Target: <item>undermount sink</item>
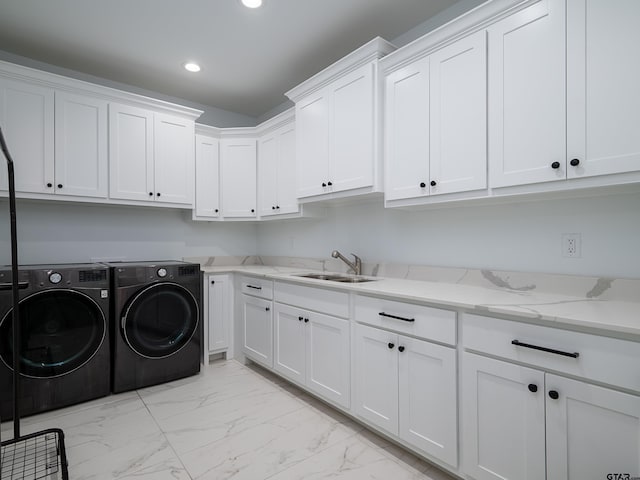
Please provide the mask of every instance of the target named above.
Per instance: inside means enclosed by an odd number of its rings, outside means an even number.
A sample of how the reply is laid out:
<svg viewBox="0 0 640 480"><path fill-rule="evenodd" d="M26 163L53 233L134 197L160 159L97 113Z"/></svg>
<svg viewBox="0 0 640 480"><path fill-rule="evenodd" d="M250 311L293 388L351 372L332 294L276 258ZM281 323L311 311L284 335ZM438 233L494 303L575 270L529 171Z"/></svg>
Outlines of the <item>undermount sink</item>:
<svg viewBox="0 0 640 480"><path fill-rule="evenodd" d="M310 274L295 275L300 277L307 278L322 280L339 282L346 283L358 283L374 281L374 279L372 279L356 276L339 275L333 274L310 273Z"/></svg>

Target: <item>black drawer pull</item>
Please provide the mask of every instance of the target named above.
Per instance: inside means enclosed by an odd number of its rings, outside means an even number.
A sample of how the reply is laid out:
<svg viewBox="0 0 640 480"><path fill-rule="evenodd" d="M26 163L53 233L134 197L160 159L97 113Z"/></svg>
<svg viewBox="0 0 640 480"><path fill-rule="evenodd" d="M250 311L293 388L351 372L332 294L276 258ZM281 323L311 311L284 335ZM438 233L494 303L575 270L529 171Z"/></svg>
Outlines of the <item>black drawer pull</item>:
<svg viewBox="0 0 640 480"><path fill-rule="evenodd" d="M408 322L415 322L415 318L406 318L390 314L388 314L384 312L379 312L379 316L381 316L391 318Z"/></svg>
<svg viewBox="0 0 640 480"><path fill-rule="evenodd" d="M259 290L260 290L263 288L259 286L247 285L245 286L248 288Z"/></svg>
<svg viewBox="0 0 640 480"><path fill-rule="evenodd" d="M535 345L520 342L517 340L513 340L511 343L514 345L518 346L532 349L546 352L564 356L575 358L579 358L579 353L577 352L572 353Z"/></svg>
<svg viewBox="0 0 640 480"><path fill-rule="evenodd" d="M11 290L12 290L12 283L0 283L0 291ZM29 284L28 282L18 282L18 289L20 290L28 288Z"/></svg>

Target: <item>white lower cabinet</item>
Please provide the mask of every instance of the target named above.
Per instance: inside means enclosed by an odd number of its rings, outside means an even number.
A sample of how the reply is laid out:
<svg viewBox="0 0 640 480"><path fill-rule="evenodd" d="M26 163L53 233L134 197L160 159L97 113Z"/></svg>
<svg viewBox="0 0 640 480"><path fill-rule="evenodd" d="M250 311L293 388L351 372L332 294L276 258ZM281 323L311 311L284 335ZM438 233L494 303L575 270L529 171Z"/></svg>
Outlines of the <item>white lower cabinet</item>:
<svg viewBox="0 0 640 480"><path fill-rule="evenodd" d="M456 348L447 347L364 325L357 324L355 328L355 413L362 418L396 436L415 447L455 468L457 464L457 405L456 382Z"/></svg>
<svg viewBox="0 0 640 480"><path fill-rule="evenodd" d="M209 275L205 281L207 296L207 319L206 350L209 354L213 354L227 351L227 358L232 357L232 351L228 352L233 343L231 339L232 335L233 297L232 283L229 275Z"/></svg>
<svg viewBox="0 0 640 480"><path fill-rule="evenodd" d="M350 337L349 332L350 324L348 320L310 311L287 305L276 303L274 309L275 313L274 338L275 344L274 369L286 377L304 386L321 396L345 408L350 407Z"/></svg>
<svg viewBox="0 0 640 480"><path fill-rule="evenodd" d="M272 331L273 333L272 301L243 294L241 299L243 340L242 343L243 353L252 360L269 368L273 368L273 346Z"/></svg>

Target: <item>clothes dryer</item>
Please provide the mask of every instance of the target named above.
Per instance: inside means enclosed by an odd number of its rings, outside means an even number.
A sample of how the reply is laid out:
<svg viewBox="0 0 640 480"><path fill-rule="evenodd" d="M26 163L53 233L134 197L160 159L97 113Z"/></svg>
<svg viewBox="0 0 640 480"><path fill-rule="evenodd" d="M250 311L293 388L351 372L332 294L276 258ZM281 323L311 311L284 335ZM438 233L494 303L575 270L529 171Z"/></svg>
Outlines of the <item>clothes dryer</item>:
<svg viewBox="0 0 640 480"><path fill-rule="evenodd" d="M200 265L174 261L136 262L110 263L112 278L112 332L113 339L112 362L112 389L114 393L130 390L161 383L196 374L200 371L201 305L201 283Z"/></svg>

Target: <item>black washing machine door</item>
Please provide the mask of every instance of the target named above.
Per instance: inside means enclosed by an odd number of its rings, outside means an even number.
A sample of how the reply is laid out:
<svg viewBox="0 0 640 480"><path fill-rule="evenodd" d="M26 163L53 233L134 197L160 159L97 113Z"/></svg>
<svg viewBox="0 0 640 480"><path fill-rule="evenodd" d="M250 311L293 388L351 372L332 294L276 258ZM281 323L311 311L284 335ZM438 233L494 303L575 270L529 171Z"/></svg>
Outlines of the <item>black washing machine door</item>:
<svg viewBox="0 0 640 480"><path fill-rule="evenodd" d="M103 312L99 306L92 298L78 291L63 289L55 289L37 292L20 300L20 327L21 339L20 352L21 356L20 371L23 376L38 378L51 378L68 374L83 366L96 354L103 342L107 331L107 321ZM11 370L13 367L13 313L13 308L0 321L0 358Z"/></svg>
<svg viewBox="0 0 640 480"><path fill-rule="evenodd" d="M198 303L192 294L184 287L174 283L167 282L149 285L135 294L129 302L121 319L121 329L126 342L138 355L148 358L163 358L173 355L187 345L197 330L199 316Z"/></svg>

